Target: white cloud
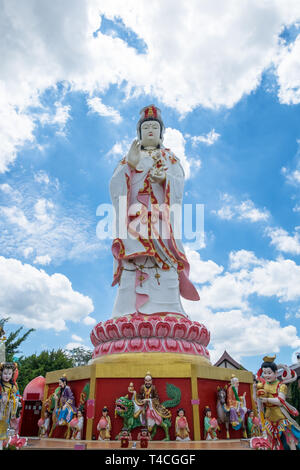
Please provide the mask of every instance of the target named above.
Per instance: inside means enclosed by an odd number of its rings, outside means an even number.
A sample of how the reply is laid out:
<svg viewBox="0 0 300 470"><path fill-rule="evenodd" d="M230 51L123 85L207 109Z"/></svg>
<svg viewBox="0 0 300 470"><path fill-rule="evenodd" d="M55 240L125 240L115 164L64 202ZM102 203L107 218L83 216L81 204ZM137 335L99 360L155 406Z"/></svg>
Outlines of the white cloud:
<svg viewBox="0 0 300 470"><path fill-rule="evenodd" d="M111 118L111 121L117 124L119 124L122 120L122 118L119 112L113 108L109 106L105 105L99 97L95 97L93 98L89 98L87 101L89 107L91 111L96 113L100 115L100 116L107 117Z"/></svg>
<svg viewBox="0 0 300 470"><path fill-rule="evenodd" d="M9 317L12 322L18 324L39 329L53 329L56 331L61 331L67 329L67 322L79 322L94 310L92 299L78 292L73 290L72 285L68 278L62 274L58 273L51 275L28 264L23 264L19 261L11 258L9 259L0 256L0 281L1 285L0 298L0 316Z"/></svg>
<svg viewBox="0 0 300 470"><path fill-rule="evenodd" d="M97 323L96 319L93 318L89 316L88 316L83 319L83 323L88 326L92 326L96 324Z"/></svg>
<svg viewBox="0 0 300 470"><path fill-rule="evenodd" d="M215 133L215 129L212 129L210 132L205 135L197 136L193 136L191 137L192 145L195 146L199 143L202 143L209 146L212 145L219 139L220 136L221 135L216 132Z"/></svg>
<svg viewBox="0 0 300 470"><path fill-rule="evenodd" d="M55 101L53 107L54 109L50 111L40 113L40 114L33 115L43 126L47 125L51 125L59 127L55 134L65 137L66 133L65 128L67 123L70 118L70 114L71 108L69 105L64 105L58 101Z"/></svg>
<svg viewBox="0 0 300 470"><path fill-rule="evenodd" d="M284 25L289 25L298 20L300 16L299 0L263 2L256 0L241 2L230 0L226 2L203 0L200 5L198 0L190 0L185 3L173 0L153 1L150 9L146 0L111 1L53 0L49 3L32 0L21 2L17 0L0 0L1 14L0 30L3 40L0 46L1 63L0 80L0 126L2 139L0 145L0 172L6 171L16 158L16 154L23 145L34 141L34 130L39 118L29 113L29 106L43 107L40 101L41 94L59 83L65 87L65 95L70 91L86 92L90 99L107 91L111 84L124 88L127 97L149 94L183 115L199 106L213 108L234 106L245 94L249 94L259 85L263 71L274 65L277 69L281 101L291 103L298 102L299 96L298 50L299 39L288 49L277 41ZM146 52L140 53L117 35L106 35L99 30L101 13L112 20L119 17L125 26L146 44ZM55 113L44 116L63 128L69 116L69 108L54 103ZM113 119L119 120L119 111L102 106L100 110Z"/></svg>
<svg viewBox="0 0 300 470"><path fill-rule="evenodd" d="M33 260L34 264L47 265L51 263L51 257L48 255L40 255L42 256L38 256ZM27 252L27 257L28 255L28 250Z"/></svg>
<svg viewBox="0 0 300 470"><path fill-rule="evenodd" d="M220 218L224 220L245 220L253 223L258 222L263 222L269 220L270 215L266 208L260 209L256 208L254 203L251 199L247 199L239 203L234 197L226 193L221 196L222 206L218 209L211 212L215 214Z"/></svg>
<svg viewBox="0 0 300 470"><path fill-rule="evenodd" d="M170 128L166 128L164 136L164 139L163 143L166 148L170 148L179 159L184 170L185 174L185 179L189 179L190 177L194 176L196 171L201 167L201 160L193 158L188 158L185 153L185 149L186 141L184 135L177 129Z"/></svg>
<svg viewBox="0 0 300 470"><path fill-rule="evenodd" d="M7 256L22 257L36 264L47 264L51 261L54 265L68 259L82 259L93 256L98 256L101 250L106 249L106 245L97 240L95 220L85 207L78 202L67 203L62 204L62 194L58 192L58 184L51 181L41 187L41 178L45 179L46 175L42 173L35 182L29 180L25 183L21 181L15 184L14 191L6 194L6 201L0 207L0 229L1 233L0 244L1 253ZM19 195L16 201L15 194Z"/></svg>
<svg viewBox="0 0 300 470"><path fill-rule="evenodd" d="M242 268L248 268L253 265L257 265L262 263L262 260L259 260L253 252L246 250L242 249L237 251L230 252L229 257L229 266L230 270L238 270Z"/></svg>
<svg viewBox="0 0 300 470"><path fill-rule="evenodd" d="M73 341L76 341L81 343L83 340L82 338L75 334L71 334L73 335L71 337Z"/></svg>
<svg viewBox="0 0 300 470"><path fill-rule="evenodd" d="M290 253L296 255L300 255L300 234L297 230L294 235L289 235L287 231L281 228L274 228L268 227L265 234L271 238L271 245L274 245L277 250L286 253Z"/></svg>
<svg viewBox="0 0 300 470"><path fill-rule="evenodd" d="M282 326L279 321L272 317L272 312L268 314L257 314L251 307L251 295L255 294L261 297L277 297L280 303L300 300L300 267L292 260L279 259L275 261L260 259L252 252L241 250L229 254L229 267L236 270L232 272L224 271L212 276L207 284L198 288L201 302L190 302L183 299L183 304L186 311L193 319L204 323L213 334L210 345L212 362L216 361L226 349L238 362L242 357L263 354L267 351L279 352L281 347L300 348L300 341L296 327L292 325ZM200 258L193 258L200 271L202 266ZM192 269L196 272L197 267L192 265ZM193 281L197 282L194 275Z"/></svg>
<svg viewBox="0 0 300 470"><path fill-rule="evenodd" d="M277 73L277 77L279 88L279 98L281 103L288 104L300 104L300 59L299 61L300 53L300 34L293 43L282 48L278 58Z"/></svg>
<svg viewBox="0 0 300 470"><path fill-rule="evenodd" d="M199 252L192 250L187 246L185 246L185 252L188 260L190 264L190 277L191 281L200 284L212 281L217 275L221 274L224 268L218 265L214 262L210 260L206 261L201 260Z"/></svg>
<svg viewBox="0 0 300 470"><path fill-rule="evenodd" d="M131 141L127 137L120 141L117 141L106 155L106 157L108 160L112 159L116 160L116 159L125 157L127 154L129 150L131 143Z"/></svg>
<svg viewBox="0 0 300 470"><path fill-rule="evenodd" d="M285 167L283 167L282 170L281 169L283 175L285 176L286 180L289 184L298 186L300 183L300 171L299 169L289 170Z"/></svg>

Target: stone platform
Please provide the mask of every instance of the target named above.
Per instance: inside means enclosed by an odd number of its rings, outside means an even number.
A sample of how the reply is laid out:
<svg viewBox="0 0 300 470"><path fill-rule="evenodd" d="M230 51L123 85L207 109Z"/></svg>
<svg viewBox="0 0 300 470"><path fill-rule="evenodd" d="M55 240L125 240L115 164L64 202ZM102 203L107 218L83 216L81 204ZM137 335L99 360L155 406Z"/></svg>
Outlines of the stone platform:
<svg viewBox="0 0 300 470"><path fill-rule="evenodd" d="M149 442L148 450L154 450L158 452L161 450L228 450L249 450L246 440L240 439L232 439L230 440L206 441L191 441L187 442L169 441L153 441ZM104 442L91 440L79 441L60 439L48 439L28 438L28 445L21 450L74 450L74 445L85 445L87 450L116 450L120 451L132 450L133 440L129 445L129 449L121 449L119 441L108 441ZM142 450L138 441L135 448L138 450Z"/></svg>

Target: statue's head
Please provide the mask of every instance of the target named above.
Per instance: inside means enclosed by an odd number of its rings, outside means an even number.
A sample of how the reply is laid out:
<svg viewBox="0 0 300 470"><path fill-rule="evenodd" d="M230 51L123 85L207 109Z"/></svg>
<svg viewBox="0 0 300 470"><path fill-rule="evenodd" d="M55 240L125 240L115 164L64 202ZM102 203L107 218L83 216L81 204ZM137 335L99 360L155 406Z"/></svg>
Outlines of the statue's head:
<svg viewBox="0 0 300 470"><path fill-rule="evenodd" d="M151 377L150 373L147 373L145 377L144 378L144 383L146 387L146 388L150 388L152 385L152 375Z"/></svg>
<svg viewBox="0 0 300 470"><path fill-rule="evenodd" d="M151 105L143 108L140 112L140 118L137 125L137 133L138 137L141 142L141 147L153 147L160 148L161 144L163 140L163 136L165 128L163 122L161 118L161 110L153 105Z"/></svg>
<svg viewBox="0 0 300 470"><path fill-rule="evenodd" d="M272 382L276 380L277 376L277 366L274 361L276 357L277 356L265 356L263 359L264 362L261 366L262 374L264 379L268 382Z"/></svg>
<svg viewBox="0 0 300 470"><path fill-rule="evenodd" d="M231 380L231 385L237 387L239 386L239 380L236 376L232 375Z"/></svg>
<svg viewBox="0 0 300 470"><path fill-rule="evenodd" d="M67 384L67 378L65 374L59 379L59 385L61 388L65 388Z"/></svg>
<svg viewBox="0 0 300 470"><path fill-rule="evenodd" d="M184 408L180 408L177 410L177 414L179 417L183 417L185 415L185 411Z"/></svg>
<svg viewBox="0 0 300 470"><path fill-rule="evenodd" d="M0 372L1 376L1 381L4 382L9 383L7 382L13 383L13 379L14 373L16 369L16 364L14 363L5 363L1 364Z"/></svg>

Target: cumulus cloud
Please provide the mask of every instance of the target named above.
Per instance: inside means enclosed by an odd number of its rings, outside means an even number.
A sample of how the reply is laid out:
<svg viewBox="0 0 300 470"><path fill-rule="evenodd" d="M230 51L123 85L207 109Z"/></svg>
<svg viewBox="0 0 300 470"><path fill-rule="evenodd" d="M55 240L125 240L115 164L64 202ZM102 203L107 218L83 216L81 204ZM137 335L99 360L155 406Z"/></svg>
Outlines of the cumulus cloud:
<svg viewBox="0 0 300 470"><path fill-rule="evenodd" d="M294 42L282 48L279 55L277 69L277 77L279 88L278 94L281 103L288 104L300 104L300 63L299 59L300 55L300 33Z"/></svg>
<svg viewBox="0 0 300 470"><path fill-rule="evenodd" d="M141 94L151 94L167 106L174 108L183 115L200 106L211 108L232 107L245 95L253 91L259 85L263 71L274 65L278 78L280 99L284 102L293 103L298 102L299 88L298 58L299 38L287 49L278 39L284 25L289 25L300 19L300 8L298 0L263 2L259 0L247 0L243 2L210 0L183 2L173 0L153 1L149 10L147 0L109 1L55 0L47 3L34 0L23 2L16 0L0 0L1 18L0 27L3 40L0 46L1 61L0 82L0 125L2 138L0 146L0 172L6 171L16 158L16 154L23 145L34 140L34 130L39 117L29 113L30 106L42 107L41 96L44 91L56 87L58 83L65 87L65 93L77 91L87 93L91 100L107 91L110 85L115 85L123 89L127 98ZM106 34L101 30L101 20L104 16L112 21L122 21L125 31L131 32L146 45L142 54L126 39L126 35ZM57 124L62 133L71 113L69 109L60 104L53 115L46 114L44 118ZM100 98L91 103L110 119L120 120L118 111L104 106Z"/></svg>
<svg viewBox="0 0 300 470"><path fill-rule="evenodd" d="M52 181L45 172L34 175L34 181L16 182L14 188L9 185L4 189L5 197L0 207L0 228L1 232L0 247L2 255L24 257L35 264L47 265L51 263L58 264L65 260L82 259L93 256L98 256L101 251L106 248L96 237L95 219L92 215L87 213L87 209L78 202L74 202L70 205L65 202L62 205L62 194L58 192L59 185L57 180Z"/></svg>
<svg viewBox="0 0 300 470"><path fill-rule="evenodd" d="M183 299L183 304L187 313L195 320L202 322L209 328L213 335L211 343L212 361L216 361L226 349L231 354L238 360L243 356L263 354L267 351L278 352L283 347L300 348L300 340L296 327L292 325L282 326L279 320L272 318L272 311L268 314L258 314L251 308L251 295L255 294L260 297L277 298L279 302L284 303L300 300L300 266L293 261L288 259L267 260L259 258L252 252L242 250L229 253L229 270L218 269L212 264L204 263L204 279L199 276L197 281L197 276L203 266L203 262L192 253L193 257L192 267L193 280L198 286L198 291L201 298L200 302L190 302ZM205 276L205 269L209 267L210 276ZM201 284L205 278L208 282L204 285Z"/></svg>
<svg viewBox="0 0 300 470"><path fill-rule="evenodd" d="M260 209L257 208L254 203L251 199L247 199L241 202L239 202L232 196L226 193L221 196L222 203L220 208L216 210L212 210L212 213L216 215L220 218L224 220L233 220L248 221L252 223L259 222L263 222L268 220L270 216L269 212L266 208Z"/></svg>
<svg viewBox="0 0 300 470"><path fill-rule="evenodd" d="M67 322L80 322L83 318L87 318L94 310L93 302L89 297L73 290L70 280L62 274L58 273L51 275L28 264L23 264L18 260L11 258L7 259L2 256L0 258L0 281L1 285L0 300L0 316L7 317L14 323L30 327L41 329L53 329L57 331L65 330Z"/></svg>
<svg viewBox="0 0 300 470"><path fill-rule="evenodd" d="M104 117L108 117L112 120L111 121L117 124L121 122L122 118L119 112L113 108L109 106L105 105L99 97L95 97L93 98L89 98L87 101L89 107L91 111L96 113Z"/></svg>
<svg viewBox="0 0 300 470"><path fill-rule="evenodd" d="M271 245L275 246L275 248L279 251L296 255L300 255L300 232L299 234L300 227L297 227L295 233L291 236L286 230L277 227L275 228L268 227L265 232L267 236L271 238Z"/></svg>
<svg viewBox="0 0 300 470"><path fill-rule="evenodd" d="M164 146L171 149L175 154L179 158L185 173L185 179L189 179L201 166L201 160L199 159L191 158L186 155L185 150L186 140L184 136L178 129L170 128L166 128L164 136Z"/></svg>
<svg viewBox="0 0 300 470"><path fill-rule="evenodd" d="M205 261L201 260L199 252L191 249L185 244L185 252L188 260L190 264L190 279L194 282L200 284L212 281L217 275L221 274L224 268L218 265L211 260Z"/></svg>
<svg viewBox="0 0 300 470"><path fill-rule="evenodd" d="M193 146L197 146L198 143L202 143L209 146L213 145L219 138L221 136L214 130L216 129L213 129L205 135L196 136L192 136L191 138L192 144Z"/></svg>

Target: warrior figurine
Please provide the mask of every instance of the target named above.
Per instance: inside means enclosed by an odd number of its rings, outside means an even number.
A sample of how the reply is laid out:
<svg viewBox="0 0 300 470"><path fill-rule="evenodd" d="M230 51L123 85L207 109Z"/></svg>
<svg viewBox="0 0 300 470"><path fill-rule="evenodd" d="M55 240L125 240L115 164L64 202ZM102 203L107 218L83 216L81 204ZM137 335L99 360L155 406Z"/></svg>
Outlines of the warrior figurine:
<svg viewBox="0 0 300 470"><path fill-rule="evenodd" d="M137 395L137 401L138 405L144 405L141 409L142 417L142 424L147 427L150 434L155 424L160 425L163 418L171 418L171 412L164 407L160 402L157 390L153 382L152 377L149 372L148 372L144 379L144 385L141 386L138 394Z"/></svg>

